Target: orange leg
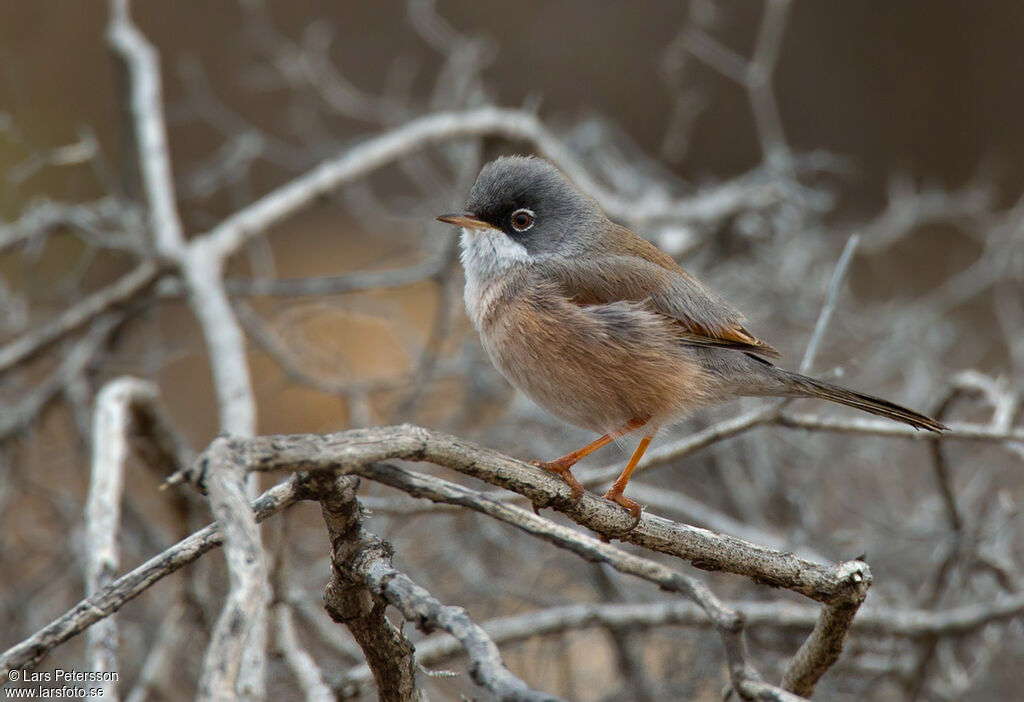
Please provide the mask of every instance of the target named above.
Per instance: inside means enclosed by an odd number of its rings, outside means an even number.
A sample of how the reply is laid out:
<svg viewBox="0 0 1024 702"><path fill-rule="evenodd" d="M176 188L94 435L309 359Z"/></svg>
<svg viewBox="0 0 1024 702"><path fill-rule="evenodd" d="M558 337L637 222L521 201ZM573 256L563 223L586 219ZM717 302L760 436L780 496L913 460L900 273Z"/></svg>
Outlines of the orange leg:
<svg viewBox="0 0 1024 702"><path fill-rule="evenodd" d="M584 488L571 473L571 467L577 462L611 442L646 424L648 420L644 419L634 418L618 429L602 436L583 447L564 456L549 462L531 461L531 464L558 474L571 487L573 498L577 500L584 494Z"/></svg>
<svg viewBox="0 0 1024 702"><path fill-rule="evenodd" d="M636 450L623 471L615 482L604 495L605 499L613 501L629 510L638 524L641 515L642 507L636 502L623 496L623 492L628 483L632 473L647 449L654 436L648 435L643 437Z"/></svg>

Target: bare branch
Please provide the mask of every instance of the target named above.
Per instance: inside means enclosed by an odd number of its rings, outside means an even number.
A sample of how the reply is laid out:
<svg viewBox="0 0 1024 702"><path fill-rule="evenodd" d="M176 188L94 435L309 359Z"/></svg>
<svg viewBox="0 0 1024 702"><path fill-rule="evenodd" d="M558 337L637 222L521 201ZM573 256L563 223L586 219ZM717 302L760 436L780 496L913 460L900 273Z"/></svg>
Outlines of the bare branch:
<svg viewBox="0 0 1024 702"><path fill-rule="evenodd" d="M673 201L662 198L638 201L621 198L598 185L558 139L534 116L522 111L485 107L473 111L440 113L422 117L350 148L335 159L326 162L233 215L203 236L210 240L209 254L220 259L236 252L247 239L268 229L327 193L388 163L440 141L490 135L526 141L568 173L584 191L595 197L612 216L635 222L675 219L687 221L714 221L743 208L763 207L776 203L782 195L774 186L749 184L741 180L724 185L690 199Z"/></svg>
<svg viewBox="0 0 1024 702"><path fill-rule="evenodd" d="M290 605L282 601L274 605L271 611L273 620L276 625L276 646L292 673L307 702L333 702L335 697L323 679L319 668L312 657L299 644Z"/></svg>
<svg viewBox="0 0 1024 702"><path fill-rule="evenodd" d="M370 590L357 564L363 561L379 559L389 564L392 552L388 544L363 529L359 505L355 498L358 479L350 477L326 478L317 481L321 495L321 508L331 542L332 579L324 594L325 606L332 619L346 626L361 648L376 683L377 692L383 702L422 702L426 698L417 687L415 679L417 669L413 645L404 634L390 623L385 615L386 603L381 594Z"/></svg>
<svg viewBox="0 0 1024 702"><path fill-rule="evenodd" d="M164 118L158 54L129 18L128 0L111 0L108 39L126 65L130 77L129 94L140 170L146 196L150 225L158 251L178 264L189 290L189 300L205 336L216 391L221 430L238 436L251 436L256 430L256 405L246 357L244 335L232 311L222 279L223 254L209 248L209 240L200 238L187 245L177 207ZM230 699L237 693L246 700L261 700L264 696L265 643L269 589L260 536L245 499L245 476L234 471L229 463L218 464L216 448L209 456L214 465L210 496L226 537L226 552L232 589L217 624L200 681L200 696L204 699Z"/></svg>
<svg viewBox="0 0 1024 702"><path fill-rule="evenodd" d="M654 583L664 590L682 594L696 603L708 617L719 634L724 646L733 687L742 699L793 700L802 699L764 682L746 659L747 655L742 633L743 621L742 615L726 608L702 583L648 559L633 555L602 541L557 524L520 508L489 500L480 493L441 479L414 473L384 463L375 463L362 467L363 474L372 479L401 489L415 496L459 505L503 521L536 537L572 552L589 561L607 564L620 572ZM862 563L845 564L851 568L868 568Z"/></svg>
<svg viewBox="0 0 1024 702"><path fill-rule="evenodd" d="M435 255L419 263L401 268L377 271L357 271L335 276L328 276L270 280L264 279L247 280L241 279L231 279L226 282L228 292L233 295L287 297L306 296L322 296L408 285L430 279L438 274L447 263L446 256Z"/></svg>
<svg viewBox="0 0 1024 702"><path fill-rule="evenodd" d="M229 593L216 625L207 652L196 698L203 700L225 700L262 697L262 691L247 686L259 683L263 679L262 656L258 657L257 669L248 668L254 663L246 660L247 671L243 671L243 654L253 646L262 653L264 641L251 642L252 638L263 638L266 634L259 620L265 621L266 604L269 598L265 552L261 544L254 516L245 495L245 470L226 447L226 439L222 437L214 441L202 458L207 466L207 483L212 507L224 536L225 556L228 563Z"/></svg>
<svg viewBox="0 0 1024 702"><path fill-rule="evenodd" d="M193 562L209 551L222 545L224 538L217 524L206 527L182 540L111 583L93 596L82 600L70 610L25 640L11 647L0 656L0 677L5 677L8 671L15 668L22 669L35 665L53 649L119 609L159 580ZM304 497L295 480L289 480L266 491L252 506L256 521L262 521L290 506Z"/></svg>
<svg viewBox="0 0 1024 702"><path fill-rule="evenodd" d="M684 521L716 531L725 533L778 550L794 550L804 558L823 562L829 559L806 546L795 547L788 538L781 534L768 529L755 527L684 493L651 486L639 481L630 482L631 495L641 503L661 514L678 515ZM409 515L431 513L456 513L456 509L448 505L424 503L403 498L379 498L367 496L360 498L360 503L374 514ZM484 493L496 501L509 502L525 501L524 497L519 494L496 490Z"/></svg>
<svg viewBox="0 0 1024 702"><path fill-rule="evenodd" d="M796 546L782 533L765 528L759 528L732 516L684 493L652 486L637 481L630 483L630 494L634 499L660 514L679 515L684 522L700 525L711 530L728 534L781 551L794 551L802 557L824 563L828 558L806 546Z"/></svg>
<svg viewBox="0 0 1024 702"><path fill-rule="evenodd" d="M495 645L477 624L460 608L443 605L429 593L391 565L392 550L389 544L364 530L355 491L358 481L352 478L326 478L321 505L332 543L332 568L334 577L325 594L325 602L332 617L348 627L364 651L383 702L418 702L425 698L415 686L416 663L412 644L383 617L385 604L395 605L407 620L427 632L439 628L449 632L466 651L472 661L471 674L475 682L504 700L530 702L553 702L556 698L535 692L508 671Z"/></svg>
<svg viewBox="0 0 1024 702"><path fill-rule="evenodd" d="M150 383L128 377L123 377L106 384L97 397L93 433L92 473L86 509L87 570L86 596L92 598L112 581L119 568L119 535L124 474L130 451L130 435L132 423L132 405L138 403L149 405L156 401L156 388ZM114 617L108 617L89 629L87 656L94 672L117 671L117 629ZM116 681L103 682L104 696L118 698Z"/></svg>
<svg viewBox="0 0 1024 702"><path fill-rule="evenodd" d="M59 203L48 200L34 202L21 214L17 220L0 225L0 253L60 226L65 226L96 233L102 227L111 225L117 215L123 214L118 202L113 198L108 196L92 202L82 203Z"/></svg>
<svg viewBox="0 0 1024 702"><path fill-rule="evenodd" d="M987 442L999 444L1024 441L1024 428L1002 428L966 422L952 422L948 424L949 429L939 437L916 430L912 427L892 422L863 418L849 418L827 417L808 414L782 413L775 422L787 428L845 433L867 434L925 441L948 441L953 440Z"/></svg>
<svg viewBox="0 0 1024 702"><path fill-rule="evenodd" d="M108 41L124 63L129 75L129 101L138 149L138 157L148 208L149 222L158 250L166 257L176 257L186 244L177 206L163 111L161 78L157 51L133 23L129 15L129 0L110 0L110 18L107 33Z"/></svg>
<svg viewBox="0 0 1024 702"><path fill-rule="evenodd" d="M178 263L189 289L191 305L203 329L215 380L222 430L246 437L255 432L255 404L244 354L244 336L230 308L221 278L223 254L207 247L203 238L186 244L177 208L164 119L159 64L156 50L134 25L128 13L128 0L111 0L111 13L108 38L127 66L130 77L130 101L152 231L160 254Z"/></svg>
<svg viewBox="0 0 1024 702"><path fill-rule="evenodd" d="M825 300L800 364L799 371L805 374L810 372L819 348L832 317L842 284L849 270L849 266L860 240L859 235L855 234L848 239L833 274Z"/></svg>
<svg viewBox="0 0 1024 702"><path fill-rule="evenodd" d="M774 91L772 81L780 52L791 0L767 0L753 54L745 72L744 83L747 87L765 159L770 165L787 167L791 156L786 141L780 113Z"/></svg>
<svg viewBox="0 0 1024 702"><path fill-rule="evenodd" d="M730 536L681 524L647 513L633 530L631 515L612 503L588 494L574 505L568 486L552 474L457 437L408 425L317 435L262 436L246 440L222 439L241 464L251 470L339 470L369 476L374 463L392 458L433 462L524 495L538 506L558 509L576 522L609 538L618 538L649 549L681 557L706 570L721 570L748 577L762 583L794 590L824 603L845 592L845 580L835 568L807 561L786 552L780 552Z"/></svg>
<svg viewBox="0 0 1024 702"><path fill-rule="evenodd" d="M125 317L116 313L111 313L95 321L83 339L76 342L65 356L60 365L48 378L40 383L22 398L16 407L4 408L3 418L0 422L0 442L4 441L31 424L61 393L75 382L88 370L99 363L98 356L110 337L123 321Z"/></svg>
<svg viewBox="0 0 1024 702"><path fill-rule="evenodd" d="M846 637L860 606L866 597L871 583L871 575L856 562L841 564L847 588L845 595L836 598L822 609L811 634L804 642L788 666L782 679L782 687L802 696L810 697L822 675L834 665L842 652Z"/></svg>
<svg viewBox="0 0 1024 702"><path fill-rule="evenodd" d="M59 341L94 321L103 314L126 304L151 288L160 276L161 269L155 262L147 260L142 262L117 282L92 294L74 305L43 326L19 337L0 349L0 374L32 359Z"/></svg>
<svg viewBox="0 0 1024 702"><path fill-rule="evenodd" d="M475 682L496 695L498 699L510 702L557 702L558 698L532 690L522 681L511 674L505 666L496 645L477 624L473 622L463 608L444 605L403 573L395 569L383 558L370 556L359 560L354 566L355 572L364 579L369 588L398 609L404 617L426 631L438 628L445 630L458 640L467 652L473 664L470 671Z"/></svg>
<svg viewBox="0 0 1024 702"><path fill-rule="evenodd" d="M222 431L239 436L252 436L256 429L256 404L246 354L245 336L237 319L233 312L221 278L222 261L211 254L205 246L206 241L197 238L186 250L182 262L182 273L188 285L192 308L203 330L217 394L219 423Z"/></svg>
<svg viewBox="0 0 1024 702"><path fill-rule="evenodd" d="M683 34L684 46L699 60L745 88L753 111L765 161L770 165L777 168L790 166L791 154L786 142L777 103L771 83L780 51L791 0L766 0L753 54L750 60L722 44L696 25L687 27Z"/></svg>
<svg viewBox="0 0 1024 702"><path fill-rule="evenodd" d="M480 624L497 644L510 644L538 637L598 626L637 629L668 626L711 628L711 622L700 608L691 602L666 601L649 603L571 604L486 621ZM1010 620L1024 613L1024 593L989 603L964 606L945 610L910 610L891 607L862 607L849 633L855 636L879 636L917 639L933 635L952 637L965 635L992 623ZM779 602L744 601L724 603L725 607L743 613L745 628L770 628L801 631L812 629L820 619L822 609L814 605ZM417 643L417 660L424 666L441 665L457 657L463 651L458 642L449 636L436 636ZM345 673L340 685L359 685L372 679L368 667L358 666Z"/></svg>

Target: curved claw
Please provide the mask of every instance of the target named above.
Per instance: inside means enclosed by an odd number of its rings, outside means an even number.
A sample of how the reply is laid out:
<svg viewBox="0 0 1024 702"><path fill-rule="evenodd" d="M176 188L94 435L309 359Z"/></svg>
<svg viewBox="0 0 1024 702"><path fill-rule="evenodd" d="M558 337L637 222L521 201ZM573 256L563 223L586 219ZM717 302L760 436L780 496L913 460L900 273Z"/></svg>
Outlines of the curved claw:
<svg viewBox="0 0 1024 702"><path fill-rule="evenodd" d="M628 534L637 528L641 520L643 512L643 506L636 503L636 509L629 509L634 520L624 533Z"/></svg>
<svg viewBox="0 0 1024 702"><path fill-rule="evenodd" d="M604 498L626 508L630 513L633 519L632 524L621 533L627 534L637 527L642 517L643 510L643 506L636 502L626 497L619 492L612 488L605 493Z"/></svg>

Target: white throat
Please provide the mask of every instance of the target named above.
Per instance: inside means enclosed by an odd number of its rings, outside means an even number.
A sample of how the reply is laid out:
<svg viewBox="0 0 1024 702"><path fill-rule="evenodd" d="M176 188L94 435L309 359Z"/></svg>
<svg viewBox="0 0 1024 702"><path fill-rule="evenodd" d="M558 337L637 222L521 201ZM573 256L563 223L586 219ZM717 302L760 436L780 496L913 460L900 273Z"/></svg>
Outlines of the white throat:
<svg viewBox="0 0 1024 702"><path fill-rule="evenodd" d="M490 297L500 292L493 284L513 269L530 263L533 259L524 246L514 241L498 229L485 229L469 230L463 227L460 241L461 249L461 259L466 275L464 298L467 311L475 327L479 330L483 316L490 303Z"/></svg>

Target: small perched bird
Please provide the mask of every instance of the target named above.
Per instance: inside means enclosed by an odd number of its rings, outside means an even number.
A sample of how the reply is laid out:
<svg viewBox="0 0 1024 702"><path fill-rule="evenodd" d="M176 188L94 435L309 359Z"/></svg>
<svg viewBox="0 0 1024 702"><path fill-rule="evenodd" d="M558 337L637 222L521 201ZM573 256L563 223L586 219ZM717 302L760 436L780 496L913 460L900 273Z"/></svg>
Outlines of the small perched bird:
<svg viewBox="0 0 1024 702"><path fill-rule="evenodd" d="M700 407L746 396L811 397L824 399L936 432L947 429L942 423L900 405L776 367L768 360L780 354L745 328L743 315L675 263L671 257L626 228L609 220L594 200L582 193L548 161L529 157L503 157L484 165L471 190L464 213L440 215L437 220L462 227L461 246L466 278L464 297L467 312L492 362L509 381L550 412L568 422L603 435L595 441L554 461L533 463L562 476L578 499L584 491L570 469L582 458L630 432L644 430L639 446L605 497L629 509L637 521L642 507L623 495L628 479L658 430Z"/></svg>

